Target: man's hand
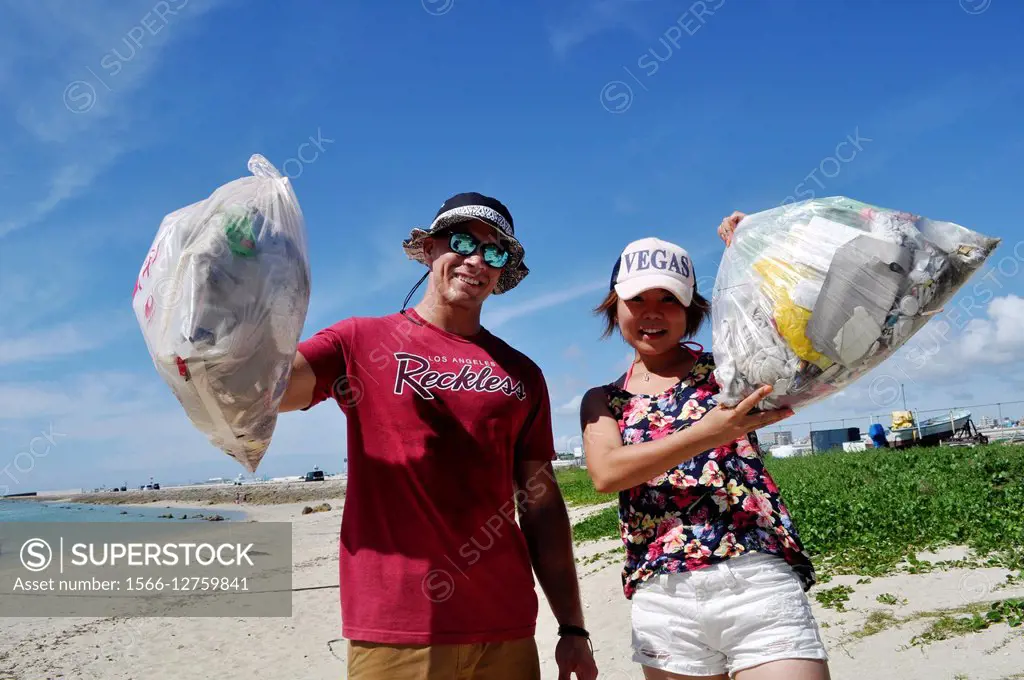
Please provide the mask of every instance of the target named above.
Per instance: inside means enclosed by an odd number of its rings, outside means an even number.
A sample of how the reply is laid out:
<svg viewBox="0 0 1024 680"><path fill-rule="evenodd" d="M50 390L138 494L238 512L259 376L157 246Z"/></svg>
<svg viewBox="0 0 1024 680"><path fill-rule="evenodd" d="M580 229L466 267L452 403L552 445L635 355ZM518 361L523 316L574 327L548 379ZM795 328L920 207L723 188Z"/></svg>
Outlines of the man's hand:
<svg viewBox="0 0 1024 680"><path fill-rule="evenodd" d="M734 233L738 224L747 214L735 210L731 215L723 219L718 229L718 234L726 244L727 247L731 245Z"/></svg>
<svg viewBox="0 0 1024 680"><path fill-rule="evenodd" d="M592 654L588 639L572 635L566 635L560 639L556 647L555 657L559 671L558 680L571 680L574 673L576 680L595 680L598 675L598 670Z"/></svg>

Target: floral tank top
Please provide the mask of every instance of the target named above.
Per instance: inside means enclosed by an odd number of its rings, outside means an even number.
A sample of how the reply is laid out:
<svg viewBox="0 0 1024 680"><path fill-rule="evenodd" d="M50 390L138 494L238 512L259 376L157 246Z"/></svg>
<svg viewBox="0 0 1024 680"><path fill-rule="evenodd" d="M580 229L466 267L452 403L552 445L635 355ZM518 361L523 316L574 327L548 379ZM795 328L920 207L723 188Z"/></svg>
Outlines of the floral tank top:
<svg viewBox="0 0 1024 680"><path fill-rule="evenodd" d="M677 573L696 570L753 551L778 555L787 561L799 575L806 591L815 583L814 568L775 483L748 437L699 455L638 486L619 493L620 534L626 549L626 562L621 576L625 594L630 599L638 587L656 573ZM657 395L635 395L614 384L604 386L611 411L617 419L624 444L629 445L659 439L693 424L714 406L719 387L714 376L714 360L711 352L702 352L687 378Z"/></svg>

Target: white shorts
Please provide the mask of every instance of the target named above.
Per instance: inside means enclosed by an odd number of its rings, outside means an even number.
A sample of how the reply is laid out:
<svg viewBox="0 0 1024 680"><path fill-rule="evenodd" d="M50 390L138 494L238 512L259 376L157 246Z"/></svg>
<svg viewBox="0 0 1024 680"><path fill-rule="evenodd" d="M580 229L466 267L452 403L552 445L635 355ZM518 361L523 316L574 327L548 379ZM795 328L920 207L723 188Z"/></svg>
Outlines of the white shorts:
<svg viewBox="0 0 1024 680"><path fill-rule="evenodd" d="M655 575L637 589L632 599L633 660L642 665L674 673L696 676L730 674L772 661L787 659L829 659L800 578L783 558L763 553L750 553L692 572Z"/></svg>

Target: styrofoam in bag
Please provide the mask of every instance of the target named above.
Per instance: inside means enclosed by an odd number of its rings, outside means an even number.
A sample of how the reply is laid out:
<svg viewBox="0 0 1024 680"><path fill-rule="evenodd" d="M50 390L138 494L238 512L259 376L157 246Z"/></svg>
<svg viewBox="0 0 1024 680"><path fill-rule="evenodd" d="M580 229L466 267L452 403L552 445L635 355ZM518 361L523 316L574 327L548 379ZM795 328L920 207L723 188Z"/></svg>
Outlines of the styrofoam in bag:
<svg viewBox="0 0 1024 680"><path fill-rule="evenodd" d="M807 200L748 215L739 224L719 268L712 297L712 333L720 403L733 406L764 384L773 385L773 393L761 403L763 408L789 407L797 411L851 384L891 356L927 323L987 260L1001 241L956 224L871 205L841 196Z"/></svg>
<svg viewBox="0 0 1024 680"><path fill-rule="evenodd" d="M211 443L254 473L270 444L308 307L310 294L310 271L304 218L289 179L257 153L248 162L249 175L222 185L208 197L164 216L141 268L133 291L132 306L157 372L170 387L194 426L207 436Z"/></svg>

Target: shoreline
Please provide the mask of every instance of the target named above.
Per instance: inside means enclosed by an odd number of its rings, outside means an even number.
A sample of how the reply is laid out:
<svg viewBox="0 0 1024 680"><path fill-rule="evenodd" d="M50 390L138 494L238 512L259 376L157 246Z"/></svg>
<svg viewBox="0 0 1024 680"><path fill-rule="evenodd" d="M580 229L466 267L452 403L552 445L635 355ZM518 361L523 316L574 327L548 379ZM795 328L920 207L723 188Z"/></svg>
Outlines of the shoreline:
<svg viewBox="0 0 1024 680"><path fill-rule="evenodd" d="M5 521L16 522L56 522L136 521L224 521L236 523L250 521L250 514L242 506L231 504L205 505L193 502L173 502L139 504L125 503L116 505L99 503L86 503L62 498L38 499L32 506L22 506L28 511L26 517L19 516L20 510L14 509L15 517L5 516ZM123 515L129 516L122 520L114 519ZM38 512L30 508L37 508Z"/></svg>
<svg viewBox="0 0 1024 680"><path fill-rule="evenodd" d="M303 516L302 510L306 507L313 507L325 503L330 506L330 510L320 511L326 514L333 514L338 512L343 504L343 498L327 498L312 502L295 502L267 504L251 504L219 503L202 506L203 510L216 513L241 513L243 518L232 521L239 522L288 522ZM173 510L182 510L196 507L181 501L167 501L164 505ZM142 504L122 503L123 507L148 508L153 504Z"/></svg>
<svg viewBox="0 0 1024 680"><path fill-rule="evenodd" d="M286 505L303 502L308 504L344 498L347 487L346 481L325 480L317 482L298 481L234 485L168 487L157 490L129 490L122 492L107 491L46 497L40 496L19 498L20 501L78 503L93 505L126 505L149 506L160 504L191 503L193 507L221 505L235 507L235 499L240 496L244 501L239 505L260 506Z"/></svg>

